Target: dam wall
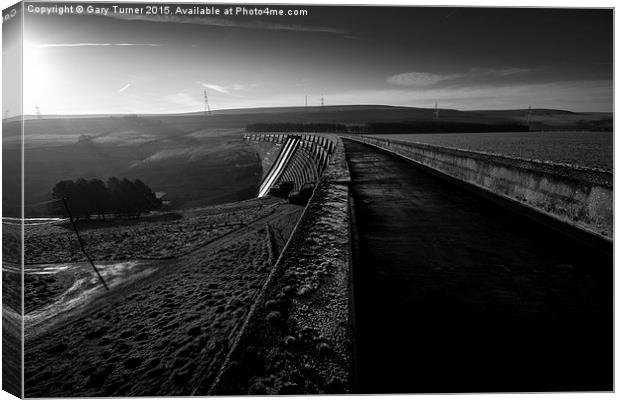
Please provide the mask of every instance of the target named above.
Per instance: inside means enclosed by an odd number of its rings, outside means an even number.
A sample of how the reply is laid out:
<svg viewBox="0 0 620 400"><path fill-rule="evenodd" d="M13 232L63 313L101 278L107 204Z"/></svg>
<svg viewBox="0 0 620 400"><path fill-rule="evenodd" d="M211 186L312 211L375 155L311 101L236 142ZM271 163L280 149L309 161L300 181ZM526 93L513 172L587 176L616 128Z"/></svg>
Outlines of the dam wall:
<svg viewBox="0 0 620 400"><path fill-rule="evenodd" d="M356 329L354 307L353 250L355 224L351 193L351 178L342 139L332 136L329 140L334 144L324 170L318 176L316 186L293 232L240 329L230 341L228 354L209 390L208 395L276 395L353 393L359 384L355 356ZM604 172L435 146L356 136L347 138L368 144L414 162L443 176L522 205L561 221L562 226L569 224L610 241L612 237L612 176ZM288 140L283 134L281 139L268 137L280 144Z"/></svg>
<svg viewBox="0 0 620 400"><path fill-rule="evenodd" d="M301 217L248 316L209 392L212 395L231 395L252 394L257 395L296 394L351 393L353 386L353 325L352 285L349 198L350 177L341 139L332 138L333 152Z"/></svg>
<svg viewBox="0 0 620 400"><path fill-rule="evenodd" d="M263 161L263 175L258 194L259 198L271 194L277 194L286 197L289 191L295 193L299 193L306 184L314 186L328 164L330 156L334 149L336 142L331 135L322 134L246 133L243 138L248 142L253 144ZM270 145L274 149L269 151ZM284 186L288 186L285 191Z"/></svg>
<svg viewBox="0 0 620 400"><path fill-rule="evenodd" d="M425 144L363 136L348 136L347 138L368 144L403 157L432 170L520 204L538 212L586 232L606 241L613 240L613 174L605 171L559 164L527 160L494 154L449 148Z"/></svg>

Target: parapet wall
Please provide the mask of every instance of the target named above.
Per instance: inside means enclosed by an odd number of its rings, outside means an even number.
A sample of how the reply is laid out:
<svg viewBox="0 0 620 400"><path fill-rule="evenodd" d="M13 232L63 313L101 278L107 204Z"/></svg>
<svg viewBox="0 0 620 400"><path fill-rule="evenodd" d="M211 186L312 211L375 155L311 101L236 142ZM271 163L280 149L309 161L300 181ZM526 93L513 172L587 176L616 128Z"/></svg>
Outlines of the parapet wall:
<svg viewBox="0 0 620 400"><path fill-rule="evenodd" d="M487 153L447 148L431 145L363 136L351 136L347 138L372 145L404 157L448 176L514 201L593 234L608 239L613 239L613 174L605 171L544 162L533 161Z"/></svg>
<svg viewBox="0 0 620 400"><path fill-rule="evenodd" d="M333 394L350 392L353 384L353 324L349 219L349 172L341 140L336 138L334 151L303 214L242 327L209 393L213 395L266 394Z"/></svg>

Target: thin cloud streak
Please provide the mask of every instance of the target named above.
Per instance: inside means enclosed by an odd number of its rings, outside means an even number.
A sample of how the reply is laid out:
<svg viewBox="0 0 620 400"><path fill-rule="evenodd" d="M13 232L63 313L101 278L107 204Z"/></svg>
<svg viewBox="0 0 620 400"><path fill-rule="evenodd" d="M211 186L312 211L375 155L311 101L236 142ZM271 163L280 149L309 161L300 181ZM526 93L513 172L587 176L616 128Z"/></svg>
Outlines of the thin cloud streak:
<svg viewBox="0 0 620 400"><path fill-rule="evenodd" d="M242 97L232 92L233 91L245 90L247 86L239 84L234 84L229 87L224 86L215 84L211 84L199 81L195 81L203 87L229 96L236 97Z"/></svg>
<svg viewBox="0 0 620 400"><path fill-rule="evenodd" d="M149 16L137 14L113 14L106 17L124 20L139 20L143 21L200 25L222 27L232 27L248 29L273 30L279 30L303 32L328 33L330 34L349 35L349 31L334 27L276 23L255 20L251 21L235 21L225 18L203 17L190 17L174 15L157 15Z"/></svg>
<svg viewBox="0 0 620 400"><path fill-rule="evenodd" d="M201 84L204 88L210 89L224 94L230 95L230 93L227 89L222 86L213 84L210 84L198 81L197 83Z"/></svg>
<svg viewBox="0 0 620 400"><path fill-rule="evenodd" d="M40 44L35 47L42 48L69 47L130 47L134 46L147 47L159 47L159 44L141 43L57 43L53 44Z"/></svg>
<svg viewBox="0 0 620 400"><path fill-rule="evenodd" d="M385 80L389 83L398 86L406 86L425 87L432 86L440 82L460 78L464 76L463 74L454 74L444 75L422 72L408 72L390 76Z"/></svg>
<svg viewBox="0 0 620 400"><path fill-rule="evenodd" d="M473 68L466 72L447 74L439 74L424 72L406 72L390 76L385 80L392 85L410 87L429 87L447 81L453 82L463 79L468 79L486 77L504 77L528 73L530 69L520 68L505 68L501 69L483 68Z"/></svg>
<svg viewBox="0 0 620 400"><path fill-rule="evenodd" d="M501 77L506 76L510 76L514 75L523 74L530 72L532 70L525 68L504 68L500 69L486 68L472 68L467 75L472 76L499 76Z"/></svg>

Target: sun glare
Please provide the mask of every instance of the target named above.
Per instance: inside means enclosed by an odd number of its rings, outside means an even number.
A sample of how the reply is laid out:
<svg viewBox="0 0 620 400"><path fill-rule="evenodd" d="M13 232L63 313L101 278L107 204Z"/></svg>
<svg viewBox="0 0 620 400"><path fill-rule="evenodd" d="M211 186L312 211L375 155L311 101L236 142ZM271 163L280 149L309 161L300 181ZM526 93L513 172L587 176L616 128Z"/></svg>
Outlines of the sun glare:
<svg viewBox="0 0 620 400"><path fill-rule="evenodd" d="M57 100L53 86L53 72L52 63L48 62L45 55L46 50L42 48L35 42L25 39L23 49L23 105L25 114L33 114L49 112L49 108L53 106Z"/></svg>

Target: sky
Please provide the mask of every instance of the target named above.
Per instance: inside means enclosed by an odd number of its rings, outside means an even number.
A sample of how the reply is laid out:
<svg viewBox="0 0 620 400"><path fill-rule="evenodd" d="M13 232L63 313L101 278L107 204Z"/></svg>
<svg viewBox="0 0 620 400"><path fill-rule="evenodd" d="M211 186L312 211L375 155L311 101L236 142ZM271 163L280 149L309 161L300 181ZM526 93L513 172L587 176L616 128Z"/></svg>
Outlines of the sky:
<svg viewBox="0 0 620 400"><path fill-rule="evenodd" d="M495 109L551 108L575 111L613 111L613 19L611 10L527 9L423 7L275 6L283 10L307 10L308 16L200 16L177 13L174 4L169 16L115 13L111 5L130 7L130 3L105 3L98 6L109 8L108 15L64 14L41 15L26 11L24 18L24 114L56 114L171 113L203 111L205 89L211 109L284 106L303 106L307 95L308 105L319 106L322 96L326 105L357 104L378 104L404 106L453 108L462 110ZM227 5L216 5L223 12Z"/></svg>

